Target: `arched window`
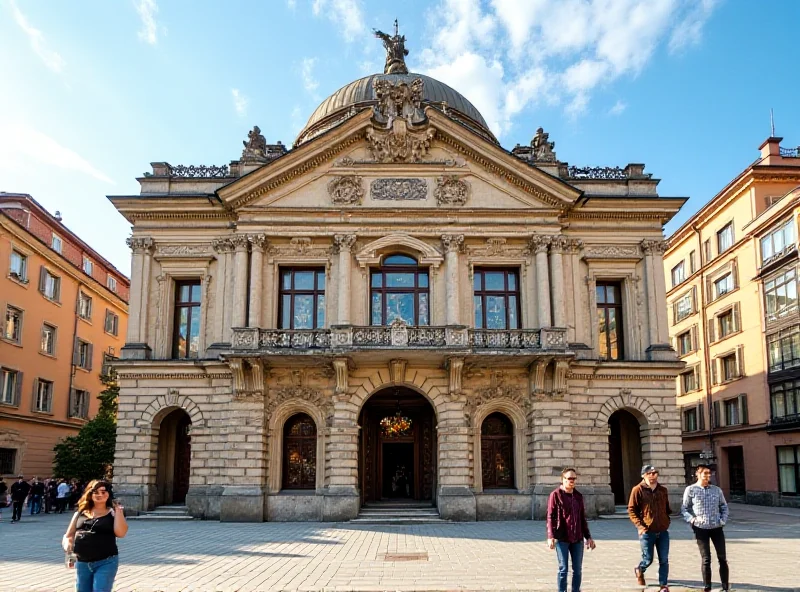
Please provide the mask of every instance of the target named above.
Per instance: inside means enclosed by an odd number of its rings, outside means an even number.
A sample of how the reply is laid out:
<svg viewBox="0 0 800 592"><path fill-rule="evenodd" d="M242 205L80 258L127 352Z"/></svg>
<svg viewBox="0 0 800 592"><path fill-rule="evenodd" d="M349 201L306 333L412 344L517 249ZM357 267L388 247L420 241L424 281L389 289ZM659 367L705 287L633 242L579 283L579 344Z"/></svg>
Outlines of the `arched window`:
<svg viewBox="0 0 800 592"><path fill-rule="evenodd" d="M484 489L499 488L514 488L513 443L513 427L509 419L503 413L494 412L484 419L481 428L481 448L482 482Z"/></svg>
<svg viewBox="0 0 800 592"><path fill-rule="evenodd" d="M429 277L427 268L421 268L415 259L407 255L395 254L384 257L380 268L372 270L370 279L371 293L370 306L371 326L390 325L395 319L400 319L409 325L429 325Z"/></svg>
<svg viewBox="0 0 800 592"><path fill-rule="evenodd" d="M316 488L317 438L317 430L314 421L307 414L301 413L293 416L286 421L284 428L284 446L283 489L312 489Z"/></svg>

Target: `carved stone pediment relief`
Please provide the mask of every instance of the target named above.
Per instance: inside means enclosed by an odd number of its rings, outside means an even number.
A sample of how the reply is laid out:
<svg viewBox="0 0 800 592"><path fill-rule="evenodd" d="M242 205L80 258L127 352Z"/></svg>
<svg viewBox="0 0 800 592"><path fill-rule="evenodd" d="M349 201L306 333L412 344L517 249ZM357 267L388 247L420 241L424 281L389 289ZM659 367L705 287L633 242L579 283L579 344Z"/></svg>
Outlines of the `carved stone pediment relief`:
<svg viewBox="0 0 800 592"><path fill-rule="evenodd" d="M464 410L467 419L471 420L476 410L482 405L494 399L508 399L516 403L527 412L531 406L530 398L526 394L525 384L527 378L522 375L511 375L501 370L488 370L482 373L471 367L465 372L465 376L484 376L487 372L489 376L489 385L472 389L472 392L467 394Z"/></svg>
<svg viewBox="0 0 800 592"><path fill-rule="evenodd" d="M610 259L641 259L640 247L636 245L587 245L584 249L584 258Z"/></svg>
<svg viewBox="0 0 800 592"><path fill-rule="evenodd" d="M209 257L211 253L210 245L206 244L162 244L160 243L156 245L155 258L198 258Z"/></svg>
<svg viewBox="0 0 800 592"><path fill-rule="evenodd" d="M270 243L267 253L271 256L317 258L328 258L331 253L331 245L315 244L310 237L295 237L290 240L288 244L278 244Z"/></svg>
<svg viewBox="0 0 800 592"><path fill-rule="evenodd" d="M373 200L389 200L394 201L427 200L427 184L426 180L417 178L380 178L372 181L370 188L370 195Z"/></svg>
<svg viewBox="0 0 800 592"><path fill-rule="evenodd" d="M487 239L483 245L467 245L467 252L469 256L477 258L507 257L512 258L520 258L527 257L530 253L530 249L527 244L509 245L507 239L502 237L493 237Z"/></svg>
<svg viewBox="0 0 800 592"><path fill-rule="evenodd" d="M436 178L436 186L434 190L434 196L439 206L462 206L466 204L469 198L470 192L470 186L468 182L454 175L449 175Z"/></svg>
<svg viewBox="0 0 800 592"><path fill-rule="evenodd" d="M408 163L421 162L429 151L431 142L437 133L430 125L412 126L404 119L392 119L389 129L382 129L371 125L366 128L366 138L371 155L376 161L384 163Z"/></svg>
<svg viewBox="0 0 800 592"><path fill-rule="evenodd" d="M334 205L360 205L364 197L363 181L361 177L357 175L348 175L344 176L336 177L328 183L328 192Z"/></svg>

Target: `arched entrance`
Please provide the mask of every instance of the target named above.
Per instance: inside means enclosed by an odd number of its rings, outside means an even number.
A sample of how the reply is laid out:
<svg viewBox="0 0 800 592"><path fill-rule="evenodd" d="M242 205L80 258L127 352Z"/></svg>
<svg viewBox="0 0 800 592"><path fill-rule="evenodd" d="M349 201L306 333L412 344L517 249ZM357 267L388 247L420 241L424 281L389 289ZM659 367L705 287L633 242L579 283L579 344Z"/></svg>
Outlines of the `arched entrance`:
<svg viewBox="0 0 800 592"><path fill-rule="evenodd" d="M434 410L428 400L410 389L401 387L393 387L379 391L364 404L359 417L359 424L361 428L359 444L359 484L362 503L383 500L433 500L436 486L436 438Z"/></svg>
<svg viewBox="0 0 800 592"><path fill-rule="evenodd" d="M156 486L157 490L156 505L184 503L189 487L191 448L189 429L192 423L188 414L182 409L175 409L167 414L160 423L158 438L158 456Z"/></svg>
<svg viewBox="0 0 800 592"><path fill-rule="evenodd" d="M610 473L610 483L616 505L622 505L627 504L631 489L641 480L642 455L640 431L640 423L633 414L625 410L618 410L610 416L609 421L610 432L609 439Z"/></svg>

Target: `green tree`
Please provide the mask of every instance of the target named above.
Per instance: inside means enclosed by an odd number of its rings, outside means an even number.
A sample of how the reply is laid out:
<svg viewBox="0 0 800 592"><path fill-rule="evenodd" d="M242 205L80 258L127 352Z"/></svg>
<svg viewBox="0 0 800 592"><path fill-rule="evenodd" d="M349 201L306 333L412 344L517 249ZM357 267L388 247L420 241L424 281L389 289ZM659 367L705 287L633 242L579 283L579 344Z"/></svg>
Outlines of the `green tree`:
<svg viewBox="0 0 800 592"><path fill-rule="evenodd" d="M119 388L113 369L109 376L100 376L105 388L98 396L100 407L96 416L85 424L76 435L67 437L54 447L55 454L53 472L55 478L76 479L84 482L102 478L110 479L113 474L113 465L116 437L116 418Z"/></svg>

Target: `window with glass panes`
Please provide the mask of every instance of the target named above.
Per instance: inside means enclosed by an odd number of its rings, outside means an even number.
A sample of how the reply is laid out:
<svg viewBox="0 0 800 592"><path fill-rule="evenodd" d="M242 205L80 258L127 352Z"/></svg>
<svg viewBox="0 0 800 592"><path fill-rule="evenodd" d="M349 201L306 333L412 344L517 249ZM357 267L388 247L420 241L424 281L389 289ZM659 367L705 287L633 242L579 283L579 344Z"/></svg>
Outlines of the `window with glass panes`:
<svg viewBox="0 0 800 592"><path fill-rule="evenodd" d="M20 379L20 373L16 371L6 368L2 368L0 371L0 403L8 405L15 405L17 392L19 387L18 382Z"/></svg>
<svg viewBox="0 0 800 592"><path fill-rule="evenodd" d="M504 488L512 488L514 484L513 447L513 427L508 417L501 413L496 412L489 415L483 422L481 428L481 450L482 484L485 489Z"/></svg>
<svg viewBox="0 0 800 592"><path fill-rule="evenodd" d="M697 408L693 407L683 411L684 425L684 431L691 432L699 430Z"/></svg>
<svg viewBox="0 0 800 592"><path fill-rule="evenodd" d="M678 353L682 356L687 354L693 350L692 330L681 333L677 338L678 346Z"/></svg>
<svg viewBox="0 0 800 592"><path fill-rule="evenodd" d="M41 345L40 349L44 354L53 355L55 354L56 337L56 327L47 324L43 324L41 336Z"/></svg>
<svg viewBox="0 0 800 592"><path fill-rule="evenodd" d="M739 425L741 422L739 402L738 398L724 401L725 425L728 426L732 426Z"/></svg>
<svg viewBox="0 0 800 592"><path fill-rule="evenodd" d="M474 293L474 318L475 328L491 329L520 329L520 299L518 275L517 270L511 269L487 269L475 268L474 273L473 287Z"/></svg>
<svg viewBox="0 0 800 592"><path fill-rule="evenodd" d="M79 316L84 319L90 320L92 315L92 298L82 292L79 295L79 300L78 304L79 310Z"/></svg>
<svg viewBox="0 0 800 592"><path fill-rule="evenodd" d="M428 269L419 267L417 261L410 256L397 254L385 257L380 268L372 270L370 277L370 317L372 326L388 325L399 319L409 325L430 325L429 300L429 278Z"/></svg>
<svg viewBox="0 0 800 592"><path fill-rule="evenodd" d="M739 377L737 362L737 358L735 353L732 353L720 358L720 362L722 370L722 375L724 380L731 380Z"/></svg>
<svg viewBox="0 0 800 592"><path fill-rule="evenodd" d="M766 312L768 320L774 320L783 316L789 313L797 310L798 301L797 290L797 281L795 269L789 269L779 275L772 278L764 282L764 287L766 308Z"/></svg>
<svg viewBox="0 0 800 592"><path fill-rule="evenodd" d="M15 250L12 250L10 260L10 275L20 281L27 281L27 257L23 254Z"/></svg>
<svg viewBox="0 0 800 592"><path fill-rule="evenodd" d="M780 446L775 448L777 449L777 455L779 478L779 490L782 495L796 496L798 493L798 483L800 483L800 446Z"/></svg>
<svg viewBox="0 0 800 592"><path fill-rule="evenodd" d="M37 381L34 404L34 410L38 412L50 413L52 406L53 382L40 379Z"/></svg>
<svg viewBox="0 0 800 592"><path fill-rule="evenodd" d="M621 284L617 282L598 282L596 286L597 314L597 322L599 342L599 354L601 359L608 360L621 360L624 354L622 324Z"/></svg>
<svg viewBox="0 0 800 592"><path fill-rule="evenodd" d="M718 254L721 254L729 249L733 246L734 238L733 222L726 224L721 230L717 231Z"/></svg>
<svg viewBox="0 0 800 592"><path fill-rule="evenodd" d="M762 263L781 253L788 247L794 244L795 240L794 221L790 219L779 227L760 240Z"/></svg>
<svg viewBox="0 0 800 592"><path fill-rule="evenodd" d="M675 308L675 323L691 315L693 311L693 304L691 292L686 294L676 301Z"/></svg>
<svg viewBox="0 0 800 592"><path fill-rule="evenodd" d="M696 369L694 368L689 371L682 373L680 376L682 393L687 393L696 390L698 386Z"/></svg>
<svg viewBox="0 0 800 592"><path fill-rule="evenodd" d="M769 366L769 372L776 372L796 367L800 364L800 327L793 327L767 337L767 343Z"/></svg>
<svg viewBox="0 0 800 592"><path fill-rule="evenodd" d="M685 266L683 261L682 261L674 267L673 267L671 271L672 285L673 287L678 285L685 280Z"/></svg>
<svg viewBox="0 0 800 592"><path fill-rule="evenodd" d="M795 417L800 411L800 380L789 380L770 385L771 413L772 420L778 420L790 417Z"/></svg>
<svg viewBox="0 0 800 592"><path fill-rule="evenodd" d="M325 273L324 268L281 268L281 281L279 310L280 328L285 329L312 329L323 328L325 324Z"/></svg>
<svg viewBox="0 0 800 592"><path fill-rule="evenodd" d="M175 299L173 321L173 358L197 358L199 354L200 326L201 286L200 280L191 280L189 281L177 281L175 285Z"/></svg>
<svg viewBox="0 0 800 592"><path fill-rule="evenodd" d="M729 273L714 281L714 298L718 298L734 289L734 285L732 273Z"/></svg>
<svg viewBox="0 0 800 592"><path fill-rule="evenodd" d="M317 432L316 425L309 415L303 413L292 416L284 426L283 489L312 489L316 488L317 440Z"/></svg>
<svg viewBox="0 0 800 592"><path fill-rule="evenodd" d="M6 448L0 448L0 475L6 475L14 473L16 454L16 449Z"/></svg>
<svg viewBox="0 0 800 592"><path fill-rule="evenodd" d="M7 306L3 335L5 339L18 343L21 341L22 325L23 312L19 309L11 306Z"/></svg>
<svg viewBox="0 0 800 592"><path fill-rule="evenodd" d="M721 314L717 317L718 323L718 330L719 340L733 333L735 329L734 314L732 309Z"/></svg>

